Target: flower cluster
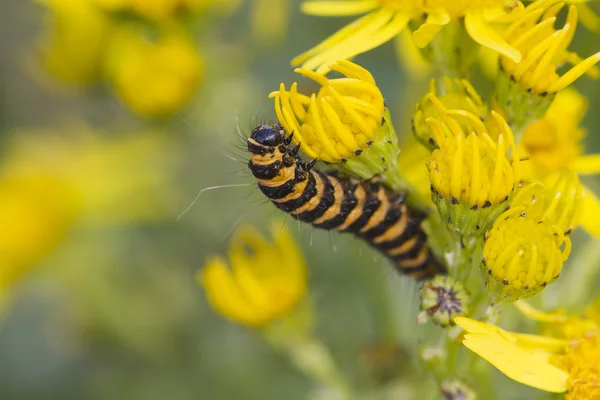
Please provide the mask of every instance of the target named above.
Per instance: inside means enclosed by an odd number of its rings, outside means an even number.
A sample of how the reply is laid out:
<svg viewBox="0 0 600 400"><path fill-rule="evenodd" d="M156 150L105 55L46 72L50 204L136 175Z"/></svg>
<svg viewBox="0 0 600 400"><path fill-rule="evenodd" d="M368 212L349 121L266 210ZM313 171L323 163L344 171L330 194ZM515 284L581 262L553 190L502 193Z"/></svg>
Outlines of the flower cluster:
<svg viewBox="0 0 600 400"><path fill-rule="evenodd" d="M48 11L48 27L40 42L40 55L43 66L53 77L72 86L82 87L104 80L108 83L124 104L137 114L148 117L158 117L170 115L182 107L194 93L204 74L203 61L191 37L178 21L187 15L200 12L213 0L141 1L84 0L80 1L38 0ZM142 21L132 18L130 22L119 14L124 12L132 13Z"/></svg>
<svg viewBox="0 0 600 400"><path fill-rule="evenodd" d="M292 61L297 73L319 85L313 94L303 93L296 82L272 92L278 124L268 125L261 140L252 133L249 149L257 161L253 172L264 194L300 221L313 222L312 216L326 211L336 224L312 224L327 230L337 227L350 215L361 223L358 237L379 236L372 245L395 261L420 266L427 255L443 266L420 285L420 311L417 323L434 322L444 330L437 345L423 344L418 352L446 398L474 398L474 393L455 364L461 342L513 379L545 391L567 392L566 399L598 399L597 364L599 360L600 320L589 317L550 316L529 307L520 299L537 295L558 279L578 239L571 234L581 225L591 234L599 235L600 200L580 180L580 176L600 173L600 155L584 153L582 120L588 108L587 100L569 85L584 75L597 78L600 52L583 59L570 49L579 19L592 31L598 29L597 18L585 2L538 0L525 5L518 1L341 0L337 1L306 0L300 8L305 13L322 17L364 15ZM261 329L295 317L300 289L278 275L288 275L286 268L272 270L272 265L282 264L298 272L297 250L282 252L261 243L263 256L250 257L235 243L230 252L231 273L222 259L210 259L201 276L213 308L230 319ZM433 65L428 91L417 101L411 120L413 138L409 145L400 146L385 98L385 88L377 84L374 73L348 59L409 33L421 56ZM381 194L354 193L355 186L327 187L312 169L318 160L356 179L397 194L398 201L420 217L412 219L387 211L390 201ZM494 325L507 303L514 303L523 313L570 332L567 338L510 333ZM488 66L493 64L494 91L488 97L479 94L469 77L480 50ZM265 175L280 177L286 185L276 187ZM302 190L277 192L300 181ZM314 173L317 183L306 182L306 172ZM567 63L573 66L566 72L559 69ZM410 236L415 229L422 229L422 235ZM288 233L278 233L282 240L288 240ZM282 158L267 164L266 159ZM351 231L346 224L339 230Z"/></svg>

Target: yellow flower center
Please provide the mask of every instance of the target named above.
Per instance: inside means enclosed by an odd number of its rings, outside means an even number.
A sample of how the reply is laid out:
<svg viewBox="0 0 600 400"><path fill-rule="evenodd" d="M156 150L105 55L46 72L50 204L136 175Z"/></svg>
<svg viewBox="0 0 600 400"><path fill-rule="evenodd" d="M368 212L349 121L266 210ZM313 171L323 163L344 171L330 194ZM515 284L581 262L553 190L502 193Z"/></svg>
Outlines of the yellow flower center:
<svg viewBox="0 0 600 400"><path fill-rule="evenodd" d="M455 110L449 111L432 95L431 100L442 116L441 120L427 117L426 122L430 124L434 139L440 147L432 152L432 158L427 164L431 183L436 191L453 202L466 203L474 207L485 207L502 202L512 192L514 181L514 175L511 163L507 157L507 146L513 146L512 132L498 114L493 113L495 119L500 122L504 130L497 142L490 137L483 123L478 116L463 110Z"/></svg>
<svg viewBox="0 0 600 400"><path fill-rule="evenodd" d="M370 144L381 125L384 111L384 100L371 74L363 68L348 61L340 61L331 66L332 70L342 73L346 78L331 79L306 69L298 68L296 72L313 80L321 85L319 92L308 97L297 92L297 83L293 84L288 92L282 83L279 91L273 93L269 96L275 99L275 108L279 121L288 133L294 133L293 141L301 144L302 149L309 157L329 162L337 162L358 154Z"/></svg>
<svg viewBox="0 0 600 400"><path fill-rule="evenodd" d="M569 376L567 382L568 392L565 397L568 400L594 400L600 398L600 332L590 332L583 338L577 341L573 341L567 349L564 355L553 360L560 367L568 372Z"/></svg>
<svg viewBox="0 0 600 400"><path fill-rule="evenodd" d="M492 229L487 233L483 253L483 264L491 278L505 286L506 293L516 298L536 293L559 276L564 260L568 257L570 250L570 240L550 221L536 219L526 213L523 207L515 207L501 215L495 222Z"/></svg>

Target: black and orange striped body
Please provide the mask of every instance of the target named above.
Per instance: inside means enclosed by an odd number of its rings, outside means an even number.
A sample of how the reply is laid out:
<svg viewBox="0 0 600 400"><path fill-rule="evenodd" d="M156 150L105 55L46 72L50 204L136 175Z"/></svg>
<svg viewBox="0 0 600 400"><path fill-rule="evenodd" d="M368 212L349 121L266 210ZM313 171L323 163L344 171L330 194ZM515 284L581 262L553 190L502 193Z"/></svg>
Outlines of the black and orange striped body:
<svg viewBox="0 0 600 400"><path fill-rule="evenodd" d="M306 163L297 157L299 147L290 147L291 140L279 126L262 125L254 129L248 141L248 149L251 155L249 167L264 195L270 199L277 207L301 221L309 223L318 228L353 233L387 256L399 271L416 279L423 279L444 272L444 268L435 258L429 248L426 235L420 227L424 214L412 212L404 201L404 196L396 193L377 180L367 181L337 176L335 172L324 172L313 169L314 162Z"/></svg>

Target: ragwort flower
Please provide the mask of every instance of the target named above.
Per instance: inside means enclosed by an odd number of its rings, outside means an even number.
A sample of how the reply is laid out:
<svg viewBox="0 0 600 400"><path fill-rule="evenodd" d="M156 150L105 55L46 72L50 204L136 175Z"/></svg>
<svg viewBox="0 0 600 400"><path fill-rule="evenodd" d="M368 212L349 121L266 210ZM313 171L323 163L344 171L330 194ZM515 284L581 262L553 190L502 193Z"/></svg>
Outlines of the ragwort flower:
<svg viewBox="0 0 600 400"><path fill-rule="evenodd" d="M533 2L504 32L504 38L522 54L522 60L517 61L501 55L500 61L503 74L500 74L496 93L499 106L507 113L509 122L523 125L542 116L549 106L555 94L568 86L586 72L592 76L597 77L599 72L595 65L600 59L600 52L582 60L576 53L568 51L577 25L577 8L570 5L564 26L560 29L554 29L557 13L564 7L564 3L557 0ZM565 63L572 64L573 68L560 76L556 70Z"/></svg>
<svg viewBox="0 0 600 400"><path fill-rule="evenodd" d="M465 110L447 110L435 96L430 96L430 100L436 108L441 118L428 117L424 120L429 124L434 141L440 147L433 151L427 165L433 200L436 204L443 220L447 220L450 227L466 235L479 234L486 231L497 216L504 211L506 202L514 187L516 163L513 136L511 130L499 114L492 112L492 117L503 130L497 140L493 140L479 116ZM513 149L512 161L508 155L508 149Z"/></svg>
<svg viewBox="0 0 600 400"><path fill-rule="evenodd" d="M216 1L214 0L87 0L106 10L113 11L130 11L138 14L146 18L154 20L168 20L183 14L198 12Z"/></svg>
<svg viewBox="0 0 600 400"><path fill-rule="evenodd" d="M558 393L565 392L565 400L591 400L600 398L600 390L598 365L600 365L600 322L597 311L597 305L591 307L586 311L587 317L577 317L546 314L521 304L520 308L528 315L552 325L556 325L570 335L542 336L509 332L494 326L463 317L455 317L455 323L466 331L463 340L464 345L497 368L508 377L516 381L541 390Z"/></svg>
<svg viewBox="0 0 600 400"><path fill-rule="evenodd" d="M159 117L172 114L184 105L194 93L203 75L203 61L194 44L186 35L173 31L165 32L156 40L151 40L138 31L124 28L112 40L107 62L107 71L115 90L124 103L137 113L144 116Z"/></svg>
<svg viewBox="0 0 600 400"><path fill-rule="evenodd" d="M109 18L92 4L84 0L37 0L49 10L48 21L48 26L41 42L41 53L42 63L48 72L61 81L76 85L88 84L100 78L102 72L101 67L107 41L112 28Z"/></svg>
<svg viewBox="0 0 600 400"><path fill-rule="evenodd" d="M280 84L280 90L269 94L275 101L275 110L279 121L288 134L293 134L293 141L301 146L302 151L311 158L330 163L339 163L342 168L365 179L369 179L378 174L390 174L398 189L404 184L398 176L396 162L399 151L396 134L389 113L385 106L382 94L369 71L349 61L342 60L331 65L331 69L344 75L343 78L331 79L308 69L298 68L296 72L313 80L321 85L319 92L310 96L299 94L295 83L287 90L284 84Z"/></svg>
<svg viewBox="0 0 600 400"><path fill-rule="evenodd" d="M532 170L530 173L534 179L542 179L546 176L556 171L566 170L571 172L562 172L562 174L570 175L573 182L579 183L576 174L583 175L600 174L600 154L583 154L584 148L581 142L585 136L585 132L579 125L588 107L587 100L572 88L560 92L542 119L535 121L527 127L519 144L519 150L522 157L527 157ZM585 229L591 234L600 235L600 228L597 222L600 214L600 201L592 191L584 186L583 191L583 203L581 207L582 215L580 221Z"/></svg>
<svg viewBox="0 0 600 400"><path fill-rule="evenodd" d="M434 78L429 82L429 88L427 93L420 102L416 104L412 120L412 127L414 136L424 145L432 150L439 145L435 142L431 128L427 122L427 118L441 119L443 114L439 112L434 102L431 101L431 97L435 96L444 107L445 109L456 110L463 110L477 116L483 121L488 112L487 106L482 98L468 81L464 79L452 79L448 77L444 77L443 82L437 82ZM438 83L442 84L441 91L436 87Z"/></svg>
<svg viewBox="0 0 600 400"><path fill-rule="evenodd" d="M357 155L370 145L378 131L384 114L384 102L383 97L372 76L366 69L347 61L341 61L331 66L333 70L344 74L345 78L331 79L307 69L298 69L294 71L313 80L322 86L319 92L310 96L299 94L297 90L297 83L293 83L288 92L282 82L279 91L271 93L270 97L275 99L275 108L279 121L287 132L294 134L294 143L301 143L301 150L310 157L328 162L336 163Z"/></svg>
<svg viewBox="0 0 600 400"><path fill-rule="evenodd" d="M198 274L198 280L205 289L209 301L215 311L227 318L252 327L262 327L275 320L290 314L305 296L307 284L306 267L304 260L290 233L279 224L273 224L271 228L272 242L268 242L260 233L249 227L239 227L232 239L229 250L229 267L222 257L210 257Z"/></svg>
<svg viewBox="0 0 600 400"><path fill-rule="evenodd" d="M421 26L412 34L418 47L425 47L433 40L441 29L452 21L464 20L466 30L474 41L484 46L489 47L511 58L516 62L520 61L520 53L496 33L490 24L499 15L507 14L515 2L502 0L485 0L479 1L457 0L453 1L443 0L430 1L426 0L357 0L327 1L312 0L303 2L302 11L310 15L327 16L352 16L366 13L368 14L343 28L318 45L292 60L293 65L301 64L304 68L327 72L331 63L340 59L347 59L377 47L397 36L412 19ZM426 14L425 21L419 20Z"/></svg>

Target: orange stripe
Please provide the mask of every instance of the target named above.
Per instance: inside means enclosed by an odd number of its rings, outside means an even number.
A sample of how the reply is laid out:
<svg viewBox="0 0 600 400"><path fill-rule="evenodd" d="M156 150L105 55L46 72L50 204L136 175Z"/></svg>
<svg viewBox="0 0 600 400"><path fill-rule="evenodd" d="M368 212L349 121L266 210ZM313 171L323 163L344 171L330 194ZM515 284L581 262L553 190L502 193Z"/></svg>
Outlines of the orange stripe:
<svg viewBox="0 0 600 400"><path fill-rule="evenodd" d="M328 175L327 177L330 182L334 188L334 204L326 210L324 214L320 217L311 223L318 224L327 221L339 215L341 206L344 196L344 190L342 184L338 180L333 177Z"/></svg>
<svg viewBox="0 0 600 400"><path fill-rule="evenodd" d="M336 228L336 229L341 231L345 229L352 224L362 215L364 203L366 199L366 191L362 185L358 185L353 195L357 198L357 203L355 207L348 215L344 223Z"/></svg>
<svg viewBox="0 0 600 400"><path fill-rule="evenodd" d="M429 250L427 244L424 244L420 252L416 257L412 259L399 261L397 264L401 269L408 269L417 267L423 264L424 261L426 261L429 255Z"/></svg>
<svg viewBox="0 0 600 400"><path fill-rule="evenodd" d="M360 233L365 232L371 229L380 223L384 221L385 217L390 206L390 204L384 189L383 187L380 187L376 195L381 203L379 207L375 212L369 219L366 225L362 229L361 227Z"/></svg>
<svg viewBox="0 0 600 400"><path fill-rule="evenodd" d="M387 256L394 256L402 254L412 249L417 242L418 240L418 236L414 236L414 237L404 242L403 244L399 246L386 251Z"/></svg>
<svg viewBox="0 0 600 400"><path fill-rule="evenodd" d="M299 214L305 211L311 211L315 209L319 204L324 192L324 184L319 174L314 173L311 171L316 181L316 190L317 192L315 196L308 201L303 205L295 210L291 211L290 214L295 215Z"/></svg>
<svg viewBox="0 0 600 400"><path fill-rule="evenodd" d="M280 199L270 199L273 201L278 203L282 203L287 201L296 199L302 195L308 183L308 179L304 179L306 180L298 182L297 183L294 187L293 192L286 196Z"/></svg>
<svg viewBox="0 0 600 400"><path fill-rule="evenodd" d="M271 179L257 179L263 186L272 187L277 187L282 185L286 183L291 179L295 178L295 166L285 167L279 170L279 174L275 177Z"/></svg>
<svg viewBox="0 0 600 400"><path fill-rule="evenodd" d="M391 241L399 236L405 231L406 225L408 221L408 217L406 207L403 203L400 207L402 214L400 218L391 226L387 228L385 232L373 239L373 243L378 244L378 243Z"/></svg>

